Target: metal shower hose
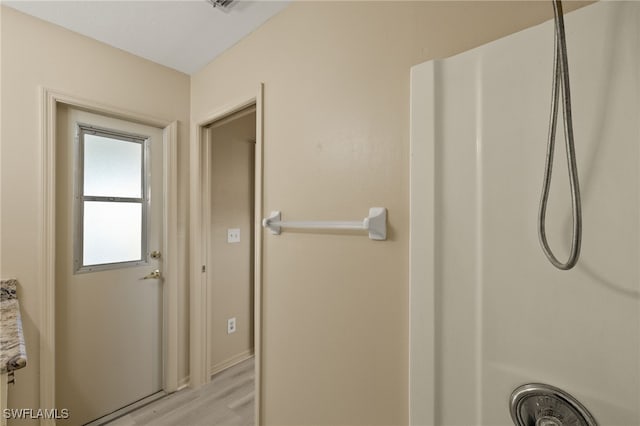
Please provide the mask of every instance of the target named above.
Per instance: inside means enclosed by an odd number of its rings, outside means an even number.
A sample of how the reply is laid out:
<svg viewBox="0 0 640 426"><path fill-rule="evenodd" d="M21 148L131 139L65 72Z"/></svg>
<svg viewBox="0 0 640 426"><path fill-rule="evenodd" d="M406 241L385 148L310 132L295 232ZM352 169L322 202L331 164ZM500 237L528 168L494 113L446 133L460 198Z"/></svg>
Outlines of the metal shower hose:
<svg viewBox="0 0 640 426"><path fill-rule="evenodd" d="M563 16L561 0L553 0L555 21L554 44L554 55L551 112L546 157L544 180L539 209L538 222L538 232L543 251L551 263L556 267L562 270L568 270L575 266L580 253L582 232L582 227L580 193L577 171L572 120L568 64ZM545 226L547 204L552 175L559 97L559 86L562 86L563 104L564 128L572 206L573 228L570 254L566 263L561 263L555 256L549 246L546 235Z"/></svg>

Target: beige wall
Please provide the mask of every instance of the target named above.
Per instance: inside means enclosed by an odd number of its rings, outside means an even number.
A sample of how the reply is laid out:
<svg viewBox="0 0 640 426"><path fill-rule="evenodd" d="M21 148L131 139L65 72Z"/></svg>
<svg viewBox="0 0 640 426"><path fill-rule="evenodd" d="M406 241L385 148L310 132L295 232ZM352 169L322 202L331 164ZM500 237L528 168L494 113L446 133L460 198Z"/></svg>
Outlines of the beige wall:
<svg viewBox="0 0 640 426"><path fill-rule="evenodd" d="M189 76L158 65L2 6L1 37L2 80L1 179L2 218L1 229L2 263L2 277L15 277L20 281L19 293L28 354L28 367L16 373L17 384L12 387L9 399L10 408L38 408L39 383L40 284L36 275L40 189L40 147L39 86L94 101L169 120L179 120L180 168L180 197L179 227L181 262L180 276L182 280L180 294L181 348L179 360L181 376L187 376L188 370L186 304L186 224L187 186L189 99Z"/></svg>
<svg viewBox="0 0 640 426"><path fill-rule="evenodd" d="M364 217L371 205L389 208L389 240L375 243L364 237L340 234L286 233L280 236L264 235L264 356L263 363L264 419L265 424L406 424L408 412L408 199L409 67L428 59L451 55L550 18L549 2L305 2L295 3L190 79L176 72L2 7L1 51L2 69L2 196L2 276L19 278L30 367L17 373L17 385L12 389L11 406L38 407L39 284L35 275L39 178L38 85L151 115L180 120L180 210L181 265L185 264L187 253L185 241L187 193L186 123L254 94L259 81L265 83L265 135L264 182L265 212L281 208L285 219L354 219ZM186 373L186 354L181 350L181 371ZM182 333L181 348L187 348L186 333ZM181 307L187 298L182 288Z"/></svg>
<svg viewBox="0 0 640 426"><path fill-rule="evenodd" d="M408 423L408 271L409 67L432 58L449 56L552 17L549 2L299 2L292 5L192 77L191 111L194 119L253 94L258 83L264 81L264 212L281 209L284 219L362 219L372 205L388 207L389 241L375 243L365 237L335 233L284 232L281 236L264 235L263 357L263 423L272 425L339 424L399 425Z"/></svg>
<svg viewBox="0 0 640 426"><path fill-rule="evenodd" d="M211 208L209 244L210 254L208 263L209 271L209 307L210 320L208 324L209 336L209 374L214 373L253 351L253 252L253 165L256 129L256 116L254 112L220 125L213 125L210 130L211 162L210 186ZM240 243L227 243L227 232L228 228L240 228ZM227 334L227 320L232 317L236 317L236 333Z"/></svg>

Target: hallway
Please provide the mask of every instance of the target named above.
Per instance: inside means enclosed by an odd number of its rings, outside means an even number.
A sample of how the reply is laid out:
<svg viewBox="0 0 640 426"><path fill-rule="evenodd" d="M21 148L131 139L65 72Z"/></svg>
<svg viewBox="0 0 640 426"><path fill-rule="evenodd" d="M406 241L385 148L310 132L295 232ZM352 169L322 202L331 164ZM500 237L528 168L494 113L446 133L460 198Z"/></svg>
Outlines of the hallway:
<svg viewBox="0 0 640 426"><path fill-rule="evenodd" d="M106 424L110 426L140 426L144 425L173 426L177 425L192 426L213 426L217 425L234 426L254 426L254 357L251 358L213 376L211 381L197 390L187 389L174 393Z"/></svg>

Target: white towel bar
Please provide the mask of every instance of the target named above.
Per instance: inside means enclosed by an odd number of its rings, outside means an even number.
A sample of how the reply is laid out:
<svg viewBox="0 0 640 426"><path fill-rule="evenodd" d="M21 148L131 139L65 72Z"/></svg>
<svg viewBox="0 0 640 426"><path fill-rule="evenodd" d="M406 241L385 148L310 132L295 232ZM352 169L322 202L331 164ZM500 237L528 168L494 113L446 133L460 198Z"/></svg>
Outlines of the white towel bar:
<svg viewBox="0 0 640 426"><path fill-rule="evenodd" d="M369 216L360 221L281 221L281 211L272 211L269 217L263 219L262 223L263 227L268 228L273 234L278 235L281 233L281 228L312 229L359 230L367 230L369 233L369 238L373 240L386 240L386 218L387 212L386 208L378 207L373 207L369 209Z"/></svg>

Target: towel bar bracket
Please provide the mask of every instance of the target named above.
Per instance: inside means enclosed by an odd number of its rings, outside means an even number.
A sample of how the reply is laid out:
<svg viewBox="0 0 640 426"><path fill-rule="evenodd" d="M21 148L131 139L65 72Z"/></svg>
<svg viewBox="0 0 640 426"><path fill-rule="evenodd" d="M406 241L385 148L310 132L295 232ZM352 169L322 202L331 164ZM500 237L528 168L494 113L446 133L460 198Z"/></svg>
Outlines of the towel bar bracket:
<svg viewBox="0 0 640 426"><path fill-rule="evenodd" d="M275 224L281 222L281 211L272 211L269 217L263 219L263 227L268 228L272 234L276 235L280 235L281 231L281 226Z"/></svg>

